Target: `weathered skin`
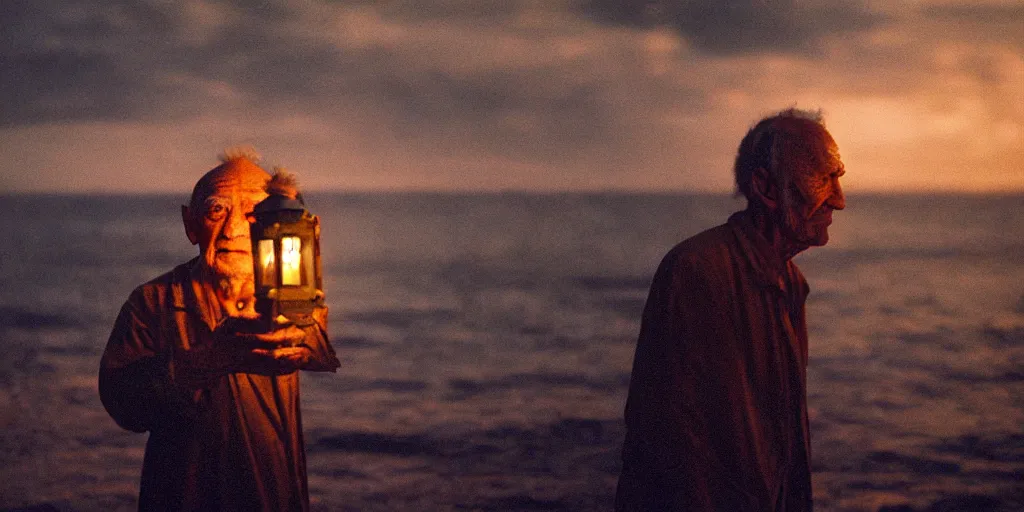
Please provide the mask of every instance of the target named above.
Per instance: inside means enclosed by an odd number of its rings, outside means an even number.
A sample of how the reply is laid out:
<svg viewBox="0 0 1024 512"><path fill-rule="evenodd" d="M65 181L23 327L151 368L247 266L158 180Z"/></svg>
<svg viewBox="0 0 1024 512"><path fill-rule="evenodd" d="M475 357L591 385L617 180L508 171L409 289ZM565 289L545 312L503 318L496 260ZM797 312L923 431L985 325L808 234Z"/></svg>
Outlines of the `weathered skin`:
<svg viewBox="0 0 1024 512"><path fill-rule="evenodd" d="M766 169L755 171L752 192L748 208L757 213L755 220L765 236L785 260L812 246L823 246L829 241L828 228L832 221L832 211L845 209L845 197L838 179L846 173L836 143L829 133L820 125L804 120L786 120L793 127L787 127L799 134L800 144L791 144L784 147L783 157L792 176L793 190L787 195L781 194L770 185Z"/></svg>

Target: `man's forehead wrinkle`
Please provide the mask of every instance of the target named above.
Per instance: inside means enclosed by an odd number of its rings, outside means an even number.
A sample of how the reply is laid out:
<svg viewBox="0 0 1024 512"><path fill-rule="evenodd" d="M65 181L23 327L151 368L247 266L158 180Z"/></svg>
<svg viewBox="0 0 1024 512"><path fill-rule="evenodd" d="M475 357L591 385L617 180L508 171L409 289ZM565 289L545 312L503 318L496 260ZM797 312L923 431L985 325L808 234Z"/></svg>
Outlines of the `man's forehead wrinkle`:
<svg viewBox="0 0 1024 512"><path fill-rule="evenodd" d="M216 187L202 200L201 204L208 206L218 204L231 205L236 202L245 206L252 206L263 199L267 196L266 192L261 188L250 188L240 189L232 187Z"/></svg>
<svg viewBox="0 0 1024 512"><path fill-rule="evenodd" d="M189 203L195 207L203 207L211 204L211 201L230 204L236 199L243 199L239 196L249 196L253 199L261 200L266 197L265 184L271 177L257 167L257 172L250 171L241 173L241 177L236 173L230 172L224 173L223 166L210 171L197 182L194 196Z"/></svg>
<svg viewBox="0 0 1024 512"><path fill-rule="evenodd" d="M230 174L222 174L212 177L209 183L212 188L233 188L245 191L263 191L266 183L270 179L269 175L260 175L253 173L244 175Z"/></svg>
<svg viewBox="0 0 1024 512"><path fill-rule="evenodd" d="M231 200L231 198L225 196L213 194L206 197L203 203L208 205L212 204L223 203L229 203Z"/></svg>

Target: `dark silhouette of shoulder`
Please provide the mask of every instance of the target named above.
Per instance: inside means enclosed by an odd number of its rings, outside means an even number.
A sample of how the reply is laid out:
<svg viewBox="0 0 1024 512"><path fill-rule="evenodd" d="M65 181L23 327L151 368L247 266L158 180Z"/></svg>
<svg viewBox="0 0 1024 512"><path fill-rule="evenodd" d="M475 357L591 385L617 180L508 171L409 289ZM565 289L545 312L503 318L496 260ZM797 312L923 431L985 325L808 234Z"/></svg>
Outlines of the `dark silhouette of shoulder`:
<svg viewBox="0 0 1024 512"><path fill-rule="evenodd" d="M197 258L181 264L173 269L138 286L134 289L127 300L127 304L143 310L147 313L154 314L170 310L174 307L174 300L171 287L176 283L183 283L191 281L191 269Z"/></svg>
<svg viewBox="0 0 1024 512"><path fill-rule="evenodd" d="M698 278L702 281L718 281L728 275L735 260L738 247L735 233L730 225L723 224L704 231L682 241L672 248L663 259L658 270L658 275L677 275L681 273L688 274L690 279Z"/></svg>

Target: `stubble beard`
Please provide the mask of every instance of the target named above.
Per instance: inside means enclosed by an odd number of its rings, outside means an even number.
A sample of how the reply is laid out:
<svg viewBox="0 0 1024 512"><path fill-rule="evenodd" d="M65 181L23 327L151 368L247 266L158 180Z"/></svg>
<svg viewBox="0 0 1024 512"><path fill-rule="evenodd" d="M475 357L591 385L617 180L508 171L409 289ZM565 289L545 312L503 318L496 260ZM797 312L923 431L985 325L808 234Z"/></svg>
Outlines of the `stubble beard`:
<svg viewBox="0 0 1024 512"><path fill-rule="evenodd" d="M807 219L801 218L795 199L791 193L786 193L783 198L781 221L783 233L790 242L802 250L812 246L823 246L828 242L827 226L823 226L820 231Z"/></svg>
<svg viewBox="0 0 1024 512"><path fill-rule="evenodd" d="M254 278L252 272L245 272L238 271L228 274L218 274L215 278L215 285L217 289L217 294L229 316L235 316L244 311L252 312L254 296Z"/></svg>
<svg viewBox="0 0 1024 512"><path fill-rule="evenodd" d="M824 246L828 241L827 226L818 227L813 223L806 219L802 219L793 211L787 211L785 215L784 223L787 234L792 242L804 248L814 246Z"/></svg>
<svg viewBox="0 0 1024 512"><path fill-rule="evenodd" d="M208 264L209 269L214 277L219 278L225 278L234 280L243 279L253 280L253 260L251 254L245 255L238 253L224 253L220 254L214 253L212 260L212 264Z"/></svg>
<svg viewBox="0 0 1024 512"><path fill-rule="evenodd" d="M254 285L254 278L251 257L245 258L233 255L232 259L245 261L226 261L215 254L213 260L212 265L208 263L205 265L211 284L215 285L222 294L230 296L237 295L240 290L252 289Z"/></svg>

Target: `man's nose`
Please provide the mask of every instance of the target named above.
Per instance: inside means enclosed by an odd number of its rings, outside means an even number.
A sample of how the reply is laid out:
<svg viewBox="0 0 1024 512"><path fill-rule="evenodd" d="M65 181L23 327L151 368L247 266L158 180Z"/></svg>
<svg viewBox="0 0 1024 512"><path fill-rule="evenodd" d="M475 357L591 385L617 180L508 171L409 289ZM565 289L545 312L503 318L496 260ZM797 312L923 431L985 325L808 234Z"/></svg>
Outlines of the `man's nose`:
<svg viewBox="0 0 1024 512"><path fill-rule="evenodd" d="M829 205L835 210L841 210L845 208L845 197L841 186L837 177L834 183L833 192L828 201Z"/></svg>
<svg viewBox="0 0 1024 512"><path fill-rule="evenodd" d="M242 214L240 209L233 207L231 212L226 219L222 232L223 236L230 239L242 236L247 236L249 233L249 223L245 215Z"/></svg>

